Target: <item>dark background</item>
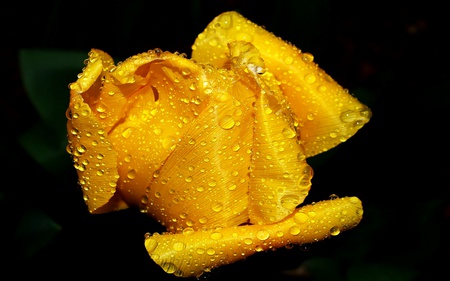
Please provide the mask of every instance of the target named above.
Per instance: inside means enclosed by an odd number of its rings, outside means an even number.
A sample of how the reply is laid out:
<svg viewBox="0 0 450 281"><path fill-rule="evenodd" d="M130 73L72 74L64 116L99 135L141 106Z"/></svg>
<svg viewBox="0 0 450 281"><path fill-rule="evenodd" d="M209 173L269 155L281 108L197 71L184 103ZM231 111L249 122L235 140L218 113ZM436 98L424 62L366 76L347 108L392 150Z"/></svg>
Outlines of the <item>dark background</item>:
<svg viewBox="0 0 450 281"><path fill-rule="evenodd" d="M86 54L92 48L99 48L120 59L155 48L189 54L195 38L216 15L228 10L236 10L249 19L297 46L303 51L312 53L320 67L373 110L373 118L354 137L324 155L311 159L314 174L312 190L305 203L327 199L331 194L358 196L363 202L365 213L362 221L356 228L306 248L297 247L257 254L241 262L222 267L199 278L210 280L244 279L341 281L348 280L390 281L449 280L448 267L450 260L449 233L450 203L450 165L447 133L449 128L450 97L448 23L446 10L440 1L413 2L409 1L249 1L214 0L180 1L56 1L15 2L1 10L2 42L0 48L2 91L0 98L1 146L3 183L0 190L1 250L0 275L6 276L54 279L100 277L104 280L124 277L128 280L177 280L152 263L143 246L143 234L163 229L135 209L103 215L89 215L86 211L69 156L65 155L62 161L53 161L54 168L43 167L30 150L45 152L37 139L28 138L27 147L21 140L43 116L37 109L24 82L19 50L75 51ZM64 84L60 91L61 98L68 100L69 91L66 85L75 80L83 64L64 79L58 74L43 76L42 85ZM63 110L54 124L66 123ZM52 136L44 130L39 130L41 137Z"/></svg>

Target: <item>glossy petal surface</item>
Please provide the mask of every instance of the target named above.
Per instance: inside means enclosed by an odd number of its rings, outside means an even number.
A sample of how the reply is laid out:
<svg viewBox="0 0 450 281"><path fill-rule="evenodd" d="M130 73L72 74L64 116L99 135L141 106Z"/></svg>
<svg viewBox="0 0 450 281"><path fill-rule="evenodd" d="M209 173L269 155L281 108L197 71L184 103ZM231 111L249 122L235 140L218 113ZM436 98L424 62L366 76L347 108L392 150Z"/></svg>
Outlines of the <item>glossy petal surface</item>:
<svg viewBox="0 0 450 281"><path fill-rule="evenodd" d="M221 228L199 231L194 231L187 229L182 233L176 234L158 234L148 235L145 241L146 248L153 260L167 272L181 277L198 276L219 266L235 262L243 259L255 253L294 244L300 245L314 242L338 235L343 231L353 228L361 221L363 212L361 201L355 197L346 197L338 199L323 201L300 208L280 223L268 225L250 225Z"/></svg>
<svg viewBox="0 0 450 281"><path fill-rule="evenodd" d="M301 53L296 47L278 38L235 12L228 12L217 16L193 44L193 59L157 49L136 55L116 64L109 55L100 50L92 49L78 80L70 85L70 101L67 113L68 152L72 155L87 206L92 213L103 213L130 207L138 208L166 227L166 233L147 235L145 245L150 257L167 272L184 277L197 276L218 266L231 263L258 252L294 244L312 243L338 234L357 225L362 217L362 204L357 197L347 197L301 206L310 190L313 171L305 159L334 147L351 136L370 119L370 110L349 94L314 63L310 54Z"/></svg>

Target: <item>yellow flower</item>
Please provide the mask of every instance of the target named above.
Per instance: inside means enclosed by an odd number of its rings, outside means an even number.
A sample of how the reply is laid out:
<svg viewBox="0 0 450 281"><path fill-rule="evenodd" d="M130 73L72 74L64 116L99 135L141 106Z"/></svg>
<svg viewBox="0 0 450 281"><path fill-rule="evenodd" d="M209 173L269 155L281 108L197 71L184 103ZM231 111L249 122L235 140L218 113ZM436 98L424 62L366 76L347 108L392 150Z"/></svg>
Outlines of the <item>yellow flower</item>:
<svg viewBox="0 0 450 281"><path fill-rule="evenodd" d="M91 213L101 213L134 207L158 220L168 231L164 233L146 234L144 241L150 257L166 271L182 277L197 276L218 266L231 263L261 251L297 244L310 243L334 236L357 225L362 217L362 203L357 197L335 198L300 207L311 187L312 169L306 162L306 158L328 150L354 135L370 118L371 112L314 63L312 55L301 51L235 12L226 12L215 18L194 42L191 60L183 54L166 52L157 49L136 55L116 65L107 53L93 48L78 80L70 85L70 104L67 112L68 152L72 155L87 206Z"/></svg>

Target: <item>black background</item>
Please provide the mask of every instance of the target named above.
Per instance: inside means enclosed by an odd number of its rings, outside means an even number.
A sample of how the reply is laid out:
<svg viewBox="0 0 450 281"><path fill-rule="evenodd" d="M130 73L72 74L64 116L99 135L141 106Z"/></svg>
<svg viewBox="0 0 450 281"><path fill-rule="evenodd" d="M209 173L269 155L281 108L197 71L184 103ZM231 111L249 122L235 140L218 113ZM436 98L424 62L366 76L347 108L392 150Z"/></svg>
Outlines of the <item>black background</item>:
<svg viewBox="0 0 450 281"><path fill-rule="evenodd" d="M88 51L92 48L102 49L114 57L124 58L154 48L191 54L190 47L196 37L216 15L228 10L236 10L249 19L313 55L320 67L372 109L372 120L352 138L335 149L325 161L312 161L314 174L312 190L305 203L327 199L330 194L359 196L366 210L359 226L332 239L314 244L308 250L297 248L257 254L241 262L220 268L201 278L211 280L228 280L232 278L263 278L271 280L327 280L312 274L292 276L282 273L302 266L303 262L315 257L338 259L340 275L328 280L350 280L349 269L356 263L366 263L364 280L450 280L446 275L450 257L448 236L450 211L450 171L448 141L450 98L448 23L446 11L439 1L414 2L410 1L271 1L155 1L56 1L14 2L1 10L2 38L0 57L2 63L0 109L3 184L1 197L2 251L1 274L7 276L63 279L101 276L105 280L126 276L126 280L177 280L163 272L149 258L142 243L144 233L163 230L155 222L134 210L95 216L87 214L76 180L75 169L56 175L49 175L21 147L15 139L32 126L37 116L21 81L18 54L18 49L35 48ZM51 242L30 258L23 260L18 253L21 245L15 231L22 209L31 207L40 210L61 226L61 230ZM414 274L373 274L379 268Z"/></svg>

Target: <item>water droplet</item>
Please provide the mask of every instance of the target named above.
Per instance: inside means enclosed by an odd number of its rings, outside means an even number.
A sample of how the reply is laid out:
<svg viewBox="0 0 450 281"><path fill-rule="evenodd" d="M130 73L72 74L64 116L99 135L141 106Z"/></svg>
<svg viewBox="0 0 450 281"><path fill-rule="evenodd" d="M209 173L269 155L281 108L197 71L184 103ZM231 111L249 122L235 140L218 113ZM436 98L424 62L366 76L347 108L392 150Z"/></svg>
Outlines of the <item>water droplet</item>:
<svg viewBox="0 0 450 281"><path fill-rule="evenodd" d="M175 242L177 243L174 243L172 247L174 250L179 252L185 249L186 245L184 243L180 242Z"/></svg>
<svg viewBox="0 0 450 281"><path fill-rule="evenodd" d="M286 56L288 57L285 57L284 62L285 64L289 65L293 63L294 59L294 58L290 56Z"/></svg>
<svg viewBox="0 0 450 281"><path fill-rule="evenodd" d="M267 240L265 239L269 238L269 234L270 235L268 231L264 230L261 230L257 232L256 235L257 238L262 241Z"/></svg>
<svg viewBox="0 0 450 281"><path fill-rule="evenodd" d="M76 149L78 153L83 154L85 151L86 153L86 147L83 145L79 145L81 146L77 146Z"/></svg>
<svg viewBox="0 0 450 281"><path fill-rule="evenodd" d="M267 107L264 109L264 113L268 115L272 113L274 111L269 107Z"/></svg>
<svg viewBox="0 0 450 281"><path fill-rule="evenodd" d="M212 210L215 212L219 212L222 211L223 207L223 204L219 202L217 203L216 203L212 206Z"/></svg>
<svg viewBox="0 0 450 281"><path fill-rule="evenodd" d="M336 194L332 194L329 196L330 200L335 200L339 198Z"/></svg>
<svg viewBox="0 0 450 281"><path fill-rule="evenodd" d="M133 168L132 170L128 171L127 176L129 179L133 179L136 178L137 173L136 172Z"/></svg>
<svg viewBox="0 0 450 281"><path fill-rule="evenodd" d="M210 237L212 238L210 239L217 240L221 239L223 235L219 232L213 232Z"/></svg>
<svg viewBox="0 0 450 281"><path fill-rule="evenodd" d="M230 14L228 13L224 13L220 15L217 21L217 26L215 27L219 27L224 29L228 29L232 27L232 18Z"/></svg>
<svg viewBox="0 0 450 281"><path fill-rule="evenodd" d="M224 129L227 130L233 128L235 124L235 121L231 115L224 115L219 121L219 126Z"/></svg>
<svg viewBox="0 0 450 281"><path fill-rule="evenodd" d="M250 245L254 242L253 241L251 238L245 238L244 240L244 244L249 245Z"/></svg>
<svg viewBox="0 0 450 281"><path fill-rule="evenodd" d="M145 246L148 252L151 253L155 250L158 245L158 244L157 240L151 238L147 238L145 241Z"/></svg>
<svg viewBox="0 0 450 281"><path fill-rule="evenodd" d="M283 136L289 139L294 138L296 135L295 129L294 131L293 129L289 127L284 127L286 128L283 128L282 132Z"/></svg>
<svg viewBox="0 0 450 281"><path fill-rule="evenodd" d="M295 222L300 224L304 223L308 220L308 216L304 213L299 212L295 214L294 217Z"/></svg>
<svg viewBox="0 0 450 281"><path fill-rule="evenodd" d="M340 230L339 228L335 226L336 227L332 227L330 230L330 234L333 236L336 236L340 234Z"/></svg>
<svg viewBox="0 0 450 281"><path fill-rule="evenodd" d="M311 211L309 213L308 211L308 216L312 218L314 218L317 214L315 212Z"/></svg>
<svg viewBox="0 0 450 281"><path fill-rule="evenodd" d="M253 36L247 33L243 32L238 32L236 35L236 40L238 41L242 41L251 42L253 40Z"/></svg>
<svg viewBox="0 0 450 281"><path fill-rule="evenodd" d="M209 45L212 45L210 46L214 47L218 45L218 40L216 38L212 38L208 41Z"/></svg>
<svg viewBox="0 0 450 281"><path fill-rule="evenodd" d="M164 271L169 274L173 274L177 269L177 268L173 263L169 262L166 262L161 265L161 266Z"/></svg>
<svg viewBox="0 0 450 281"><path fill-rule="evenodd" d="M232 146L232 150L235 152L239 151L240 147L239 143L234 143Z"/></svg>
<svg viewBox="0 0 450 281"><path fill-rule="evenodd" d="M296 226L292 226L289 230L289 233L292 235L298 235L300 232L300 228Z"/></svg>
<svg viewBox="0 0 450 281"><path fill-rule="evenodd" d="M122 137L127 138L129 138L133 132L133 128L129 127L125 129L122 133Z"/></svg>
<svg viewBox="0 0 450 281"><path fill-rule="evenodd" d="M141 203L143 204L147 204L148 202L148 196L147 195L143 195L141 198Z"/></svg>
<svg viewBox="0 0 450 281"><path fill-rule="evenodd" d="M170 136L163 138L161 141L163 148L167 149L168 148L173 149L175 147L176 143L176 138L173 136Z"/></svg>
<svg viewBox="0 0 450 281"><path fill-rule="evenodd" d="M357 117L355 112L351 110L347 110L347 111L342 112L340 116L340 120L345 123L349 123L354 121L356 118Z"/></svg>
<svg viewBox="0 0 450 281"><path fill-rule="evenodd" d="M155 128L153 131L155 135L159 136L160 135L163 133L163 129L159 128Z"/></svg>
<svg viewBox="0 0 450 281"><path fill-rule="evenodd" d="M185 181L188 182L192 182L193 179L192 176L189 176L185 178Z"/></svg>
<svg viewBox="0 0 450 281"><path fill-rule="evenodd" d="M291 210L295 208L299 203L300 205L300 199L298 195L284 195L280 200L281 206L282 206L287 209Z"/></svg>
<svg viewBox="0 0 450 281"><path fill-rule="evenodd" d="M302 60L305 62L309 63L313 62L314 58L314 56L312 54L308 53L302 53Z"/></svg>
<svg viewBox="0 0 450 281"><path fill-rule="evenodd" d="M321 92L325 92L327 89L328 88L324 85L320 85L318 88L319 91Z"/></svg>
<svg viewBox="0 0 450 281"><path fill-rule="evenodd" d="M297 159L300 161L304 161L306 159L306 155L304 153L300 152L297 154Z"/></svg>

